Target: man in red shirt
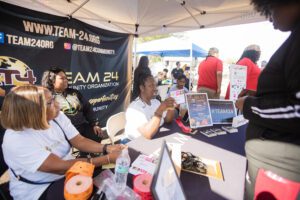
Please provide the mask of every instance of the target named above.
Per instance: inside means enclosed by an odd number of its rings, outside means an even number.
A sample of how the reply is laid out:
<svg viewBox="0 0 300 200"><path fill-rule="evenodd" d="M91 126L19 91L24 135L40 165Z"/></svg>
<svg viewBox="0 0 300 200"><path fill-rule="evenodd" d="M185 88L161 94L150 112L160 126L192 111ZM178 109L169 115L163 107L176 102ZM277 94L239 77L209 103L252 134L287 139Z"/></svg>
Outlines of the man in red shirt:
<svg viewBox="0 0 300 200"><path fill-rule="evenodd" d="M222 77L223 65L222 60L218 59L219 55L219 51L217 48L213 47L209 49L208 55L205 60L204 60L199 64L198 71L198 75L199 77L198 82L198 86L197 91L201 93L205 93L207 94L209 99L218 99L220 98L221 88Z"/></svg>

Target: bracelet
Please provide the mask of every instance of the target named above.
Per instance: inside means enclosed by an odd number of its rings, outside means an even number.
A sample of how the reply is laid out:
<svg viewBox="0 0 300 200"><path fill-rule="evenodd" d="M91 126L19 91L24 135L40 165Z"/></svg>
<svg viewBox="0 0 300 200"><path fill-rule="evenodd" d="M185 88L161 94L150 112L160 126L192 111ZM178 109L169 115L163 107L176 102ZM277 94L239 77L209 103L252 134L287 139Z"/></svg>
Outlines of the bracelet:
<svg viewBox="0 0 300 200"><path fill-rule="evenodd" d="M159 114L156 110L154 113L154 116L161 118L162 118L162 114Z"/></svg>
<svg viewBox="0 0 300 200"><path fill-rule="evenodd" d="M109 155L106 155L108 163L109 164L110 164L110 160Z"/></svg>
<svg viewBox="0 0 300 200"><path fill-rule="evenodd" d="M108 144L104 144L103 149L103 153L104 155L108 154L107 149Z"/></svg>

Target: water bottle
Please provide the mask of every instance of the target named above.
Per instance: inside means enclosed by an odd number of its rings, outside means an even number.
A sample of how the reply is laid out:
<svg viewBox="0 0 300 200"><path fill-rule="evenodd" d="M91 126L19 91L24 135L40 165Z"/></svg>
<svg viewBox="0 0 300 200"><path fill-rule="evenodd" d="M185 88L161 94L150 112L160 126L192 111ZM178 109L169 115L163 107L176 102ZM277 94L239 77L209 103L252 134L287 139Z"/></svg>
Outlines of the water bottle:
<svg viewBox="0 0 300 200"><path fill-rule="evenodd" d="M127 177L130 165L130 158L128 154L128 150L129 149L125 148L117 159L116 162L115 171L115 175L114 180L116 184L116 186L119 192L122 192L126 187L127 181Z"/></svg>

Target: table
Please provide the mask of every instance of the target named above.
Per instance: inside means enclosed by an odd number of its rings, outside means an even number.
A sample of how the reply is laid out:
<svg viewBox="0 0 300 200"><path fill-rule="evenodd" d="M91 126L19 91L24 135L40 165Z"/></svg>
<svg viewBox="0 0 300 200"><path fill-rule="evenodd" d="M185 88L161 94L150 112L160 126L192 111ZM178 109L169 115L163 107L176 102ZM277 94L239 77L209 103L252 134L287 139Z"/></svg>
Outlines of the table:
<svg viewBox="0 0 300 200"><path fill-rule="evenodd" d="M244 191L244 184L246 168L246 161L244 148L245 142L245 135L246 125L238 128L239 132L209 138L199 132L202 130L208 129L213 127L207 127L199 129L195 135L190 135L182 133L181 130L175 122L165 125L159 129L159 131L152 140L148 140L143 137L138 138L135 140L128 143L128 146L135 151L129 151L133 162L140 152L147 155L159 153L162 141L165 140L169 143L178 143L182 145L181 148L182 151L187 151L205 158L216 160L221 162L224 179L224 181L222 181L191 173L182 171L180 177L187 199L234 199L239 200L243 199ZM221 125L214 125L214 128L221 127Z"/></svg>

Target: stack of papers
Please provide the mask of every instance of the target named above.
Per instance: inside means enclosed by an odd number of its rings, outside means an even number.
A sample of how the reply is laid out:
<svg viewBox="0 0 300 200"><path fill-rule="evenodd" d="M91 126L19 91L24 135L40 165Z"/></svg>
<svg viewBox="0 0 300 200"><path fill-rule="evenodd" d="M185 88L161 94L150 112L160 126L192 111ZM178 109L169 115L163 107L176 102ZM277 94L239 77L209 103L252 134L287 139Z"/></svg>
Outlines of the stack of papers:
<svg viewBox="0 0 300 200"><path fill-rule="evenodd" d="M201 133L208 137L213 137L218 135L222 135L226 134L226 131L223 130L218 128L211 128L213 129L209 129L201 131L199 132Z"/></svg>
<svg viewBox="0 0 300 200"><path fill-rule="evenodd" d="M234 133L238 132L238 129L234 127L228 126L222 126L222 129L229 133Z"/></svg>

